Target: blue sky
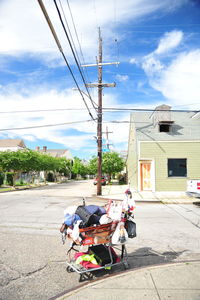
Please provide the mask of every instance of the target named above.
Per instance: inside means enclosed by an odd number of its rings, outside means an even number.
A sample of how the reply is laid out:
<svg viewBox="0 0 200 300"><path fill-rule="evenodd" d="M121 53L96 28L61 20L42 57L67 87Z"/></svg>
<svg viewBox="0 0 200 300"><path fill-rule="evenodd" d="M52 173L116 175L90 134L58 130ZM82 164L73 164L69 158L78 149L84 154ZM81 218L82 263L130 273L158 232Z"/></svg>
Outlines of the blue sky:
<svg viewBox="0 0 200 300"><path fill-rule="evenodd" d="M196 0L128 0L124 1L116 0L61 0L57 0L58 5L62 5L81 63L95 63L98 52L98 27L100 27L103 40L103 62L120 62L119 66L112 65L103 67L103 82L108 83L116 82L116 88L104 88L103 107L126 108L153 108L164 103L170 105L175 109L200 109L200 2ZM96 123L92 121L78 92L74 90L75 84L57 47L39 6L38 1L34 0L0 0L0 138L22 138L27 146L33 150L36 146L54 148L69 149L73 155L86 159L96 154ZM110 130L109 143L113 144L113 149L118 151L127 149L129 125L122 122L130 119L130 112L103 112L103 131ZM44 4L55 28L63 49L81 89L85 91L84 86L79 74L60 23L53 1L45 0ZM97 67L89 67L85 70L87 82L97 82ZM70 13L68 3L72 13L83 55L80 52ZM97 103L97 90L93 87L90 91L93 98ZM73 123L64 125L32 128L36 126L60 124L62 123ZM95 118L95 111L87 98L85 98ZM30 127L26 129L3 130L4 129ZM118 121L123 123L112 123ZM40 110L36 112L26 112Z"/></svg>

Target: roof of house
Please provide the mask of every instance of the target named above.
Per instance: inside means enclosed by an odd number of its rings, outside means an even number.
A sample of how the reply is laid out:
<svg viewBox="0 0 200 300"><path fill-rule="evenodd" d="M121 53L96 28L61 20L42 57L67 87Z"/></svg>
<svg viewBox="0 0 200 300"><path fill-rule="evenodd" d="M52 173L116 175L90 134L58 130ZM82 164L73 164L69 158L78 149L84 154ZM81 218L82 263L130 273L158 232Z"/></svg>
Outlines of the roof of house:
<svg viewBox="0 0 200 300"><path fill-rule="evenodd" d="M162 141L173 141L175 140L180 141L185 141L200 140L200 113L188 112L177 112L171 111L171 121L174 121L171 124L171 128L170 132L159 132L158 125L158 121L154 119L154 113L150 112L133 112L131 115L131 132L135 127L137 138L138 140L149 141L155 141L153 140Z"/></svg>
<svg viewBox="0 0 200 300"><path fill-rule="evenodd" d="M26 147L23 140L21 139L0 139L0 147L10 148L11 147L17 147L26 148Z"/></svg>
<svg viewBox="0 0 200 300"><path fill-rule="evenodd" d="M45 147L43 147L43 149L38 148L40 147L36 147L36 151L39 151L41 153L48 154L54 157L65 157L69 159L72 159L73 158L70 151L67 149L49 149Z"/></svg>
<svg viewBox="0 0 200 300"><path fill-rule="evenodd" d="M69 153L69 150L67 149L47 149L46 152L47 153L54 157L62 157ZM42 149L41 152L44 152Z"/></svg>

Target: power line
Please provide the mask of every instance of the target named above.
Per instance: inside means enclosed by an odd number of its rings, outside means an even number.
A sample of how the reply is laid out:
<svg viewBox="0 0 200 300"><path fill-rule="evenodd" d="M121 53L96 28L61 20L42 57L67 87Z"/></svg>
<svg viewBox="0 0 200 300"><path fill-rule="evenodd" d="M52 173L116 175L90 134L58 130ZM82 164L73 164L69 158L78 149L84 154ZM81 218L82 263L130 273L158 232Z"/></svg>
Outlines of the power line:
<svg viewBox="0 0 200 300"><path fill-rule="evenodd" d="M68 5L68 7L72 21L74 29L74 30L76 37L79 47L79 50L82 57L83 63L86 64L85 61L82 49L78 35L74 20L70 5L68 0L66 0ZM85 71L86 76L88 80L88 82L90 82L89 77L87 72L87 68L83 68L83 71Z"/></svg>
<svg viewBox="0 0 200 300"><path fill-rule="evenodd" d="M134 25L134 27L149 27L147 28L152 27L176 27L181 26L185 27L194 26L200 26L200 23L195 23L197 24L163 24L147 25Z"/></svg>
<svg viewBox="0 0 200 300"><path fill-rule="evenodd" d="M161 109L160 110L158 109L157 109L153 108L155 109L137 108L114 108L112 107L106 108L104 106L103 110L109 112L127 111L139 111L137 112L142 111L146 112L159 111L163 111L161 112L165 111L178 112L191 112L196 113L200 112L200 110L189 110L173 109L163 109L165 110Z"/></svg>
<svg viewBox="0 0 200 300"><path fill-rule="evenodd" d="M41 112L60 111L82 111L87 109L85 108L64 108L56 109L57 108L53 109L35 110L31 110L13 111L0 111L0 114L4 114L21 113L30 113ZM151 111L149 112L155 111L155 107L154 109L138 108L107 108L105 107L101 109L107 112L111 112L126 111ZM166 110L164 111L181 112L193 112L195 113L200 112L200 110L189 110L173 109L169 109L171 110ZM190 105L200 104L198 103L194 103ZM182 106L187 106L185 105L179 105ZM158 110L156 109L156 111L160 111ZM92 109L94 108L89 108ZM177 106L179 106L178 104ZM162 109L161 111L163 111Z"/></svg>
<svg viewBox="0 0 200 300"><path fill-rule="evenodd" d="M65 15L65 13L62 5L61 0L59 0L60 8L61 6L62 13L64 17L65 22L67 26L71 40L75 50L75 52L78 58L79 63L80 65L80 61L76 48L73 38L71 32L67 19Z"/></svg>
<svg viewBox="0 0 200 300"><path fill-rule="evenodd" d="M12 128L8 128L0 129L0 131L3 131L18 130L30 129L37 128L51 127L60 126L74 124L82 123L91 122L94 120L84 120L82 121L66 122L66 123L50 124L42 125L32 126L24 127Z"/></svg>
<svg viewBox="0 0 200 300"><path fill-rule="evenodd" d="M1 112L0 110L0 114L21 113L28 113L43 112L58 111L77 111L82 110L80 111L87 110L86 108L63 108L61 109L52 109L36 110L31 110L15 111L3 111ZM92 107L91 109L93 109Z"/></svg>
<svg viewBox="0 0 200 300"><path fill-rule="evenodd" d="M94 120L83 120L81 121L67 122L63 123L51 124L42 125L30 126L24 127L20 127L14 128L16 127L11 128L8 128L0 129L0 131L5 131L20 130L33 129L40 128L51 127L62 126L74 124L77 124L91 122ZM111 120L107 121L103 121L102 123L106 124L110 123L119 124L129 124L133 123L142 124L148 124L151 122L145 121L135 121L125 120L121 121L117 120ZM198 123L197 125L187 125L184 127L199 127Z"/></svg>
<svg viewBox="0 0 200 300"><path fill-rule="evenodd" d="M96 108L93 103L93 100L92 99L86 83L85 79L83 75L83 73L80 66L73 48L68 34L65 26L59 9L57 4L56 0L54 0L54 2L59 18L64 31L66 36L71 49L73 55L77 66L79 71L85 87L87 91L89 98L92 104L96 111Z"/></svg>
<svg viewBox="0 0 200 300"><path fill-rule="evenodd" d="M38 2L44 15L50 29L54 38L58 48L61 53L66 64L75 83L77 88L78 88L79 92L91 118L93 119L91 120L95 120L95 119L91 113L89 108L83 95L78 84L71 68L70 67L66 57L64 53L59 40L56 33L52 23L50 19L43 3L42 0L38 0Z"/></svg>
<svg viewBox="0 0 200 300"><path fill-rule="evenodd" d="M144 30L146 31L142 30L133 30L130 32L137 33L153 33L151 34L160 33L158 34L162 33L162 34L167 30L161 31L150 31ZM199 32L195 32L195 34L199 34ZM187 32L189 32L188 30Z"/></svg>
<svg viewBox="0 0 200 300"><path fill-rule="evenodd" d="M16 111L3 111L1 112L0 110L0 114L21 113L28 113L43 112L58 111L79 111L88 110L85 108L63 108L59 109L52 109L36 110L32 110ZM89 108L92 109L94 108Z"/></svg>

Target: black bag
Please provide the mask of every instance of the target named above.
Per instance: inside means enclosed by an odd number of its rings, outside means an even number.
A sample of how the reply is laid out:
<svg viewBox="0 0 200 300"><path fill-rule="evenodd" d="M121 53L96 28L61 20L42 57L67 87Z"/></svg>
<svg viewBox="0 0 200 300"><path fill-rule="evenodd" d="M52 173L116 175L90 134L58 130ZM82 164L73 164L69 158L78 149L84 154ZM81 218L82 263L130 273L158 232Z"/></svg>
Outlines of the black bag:
<svg viewBox="0 0 200 300"><path fill-rule="evenodd" d="M80 217L82 221L83 221L81 225L83 226L81 227L87 227L93 224L95 224L96 220L96 215L90 213L86 210L85 206L78 206L75 213L76 214Z"/></svg>
<svg viewBox="0 0 200 300"><path fill-rule="evenodd" d="M133 238L136 237L136 223L132 220L127 220L125 223L125 227L127 231L128 235L129 238Z"/></svg>
<svg viewBox="0 0 200 300"><path fill-rule="evenodd" d="M111 259L112 256L113 263L115 263L117 258L115 254L114 254L111 249L111 257L109 253L108 247L101 244L99 245L89 247L89 252L90 252L95 255L95 257L98 262L101 266L103 266L107 264L111 263Z"/></svg>

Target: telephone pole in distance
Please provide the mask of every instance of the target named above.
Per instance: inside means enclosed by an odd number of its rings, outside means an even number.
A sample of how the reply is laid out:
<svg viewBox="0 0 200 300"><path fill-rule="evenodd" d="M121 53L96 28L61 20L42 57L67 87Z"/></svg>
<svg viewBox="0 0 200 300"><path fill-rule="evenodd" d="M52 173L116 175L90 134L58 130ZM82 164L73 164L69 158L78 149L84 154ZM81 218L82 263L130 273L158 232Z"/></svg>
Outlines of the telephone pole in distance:
<svg viewBox="0 0 200 300"><path fill-rule="evenodd" d="M89 87L97 87L98 89L98 98L97 125L97 152L98 160L97 189L97 195L101 195L102 193L101 176L102 178L102 91L104 87L114 87L117 85L114 83L108 84L102 83L102 66L104 65L119 64L119 62L107 63L102 63L102 40L100 28L99 29L99 52L97 64L83 65L83 67L97 66L98 68L98 83L91 83L86 85Z"/></svg>

